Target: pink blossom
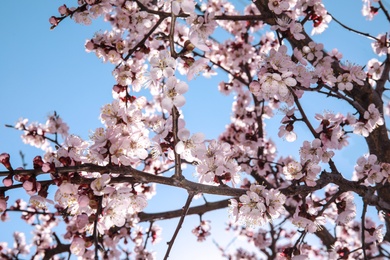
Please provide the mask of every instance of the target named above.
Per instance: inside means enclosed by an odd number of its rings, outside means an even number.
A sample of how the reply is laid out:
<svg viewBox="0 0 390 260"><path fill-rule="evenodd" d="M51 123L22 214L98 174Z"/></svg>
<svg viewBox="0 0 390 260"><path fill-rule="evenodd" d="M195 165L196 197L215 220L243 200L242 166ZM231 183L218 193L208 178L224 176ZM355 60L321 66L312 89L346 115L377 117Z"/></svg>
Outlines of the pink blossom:
<svg viewBox="0 0 390 260"><path fill-rule="evenodd" d="M283 12L287 10L289 7L289 1L285 0L270 0L268 3L268 8L276 14L279 15Z"/></svg>
<svg viewBox="0 0 390 260"><path fill-rule="evenodd" d="M74 13L73 18L76 23L81 23L85 25L90 25L92 23L91 18L88 11L81 12L79 11Z"/></svg>
<svg viewBox="0 0 390 260"><path fill-rule="evenodd" d="M190 67L187 73L187 78L189 81L191 80L198 75L198 74L206 69L208 61L208 59L203 58L199 58L201 59L196 60Z"/></svg>
<svg viewBox="0 0 390 260"><path fill-rule="evenodd" d="M184 13L193 13L195 9L195 4L193 0L173 0L172 3L172 12L177 16L180 12L181 9Z"/></svg>
<svg viewBox="0 0 390 260"><path fill-rule="evenodd" d="M383 67L377 59L372 59L368 61L367 66L368 70L367 72L367 76L371 85L374 86L376 85L376 81L380 79L381 76L383 71Z"/></svg>
<svg viewBox="0 0 390 260"><path fill-rule="evenodd" d="M184 105L185 103L185 99L183 95L182 94L186 93L188 89L188 85L185 82L176 80L176 77L173 76L169 78L168 79L165 85L164 96L164 97L161 104L163 108L169 111L171 111L171 110L173 106L180 107Z"/></svg>
<svg viewBox="0 0 390 260"><path fill-rule="evenodd" d="M41 188L41 183L36 181L36 179L35 178L31 178L23 182L23 187L29 195L32 195L39 191Z"/></svg>
<svg viewBox="0 0 390 260"><path fill-rule="evenodd" d="M175 68L176 68L176 62L174 58L172 58L169 52L165 50L158 53L158 55L153 56L150 60L151 67L152 67L150 72L154 78L158 80L162 78L162 77L167 78L169 78L173 76ZM157 83L156 81L155 84Z"/></svg>
<svg viewBox="0 0 390 260"><path fill-rule="evenodd" d="M83 256L86 249L85 246L85 240L83 238L79 237L74 237L70 246L70 249L71 253L77 256Z"/></svg>
<svg viewBox="0 0 390 260"><path fill-rule="evenodd" d="M379 225L376 227L375 228L375 224L372 223L370 228L366 227L369 225L366 225L365 232L366 238L365 242L368 243L372 242L376 243L380 243L382 242L384 237L382 231L383 224Z"/></svg>
<svg viewBox="0 0 390 260"><path fill-rule="evenodd" d="M64 122L63 121L61 117L55 113L54 114L49 116L47 121L46 124L46 131L53 134L60 134L64 139L67 135L68 137L68 132L69 128L67 124Z"/></svg>
<svg viewBox="0 0 390 260"><path fill-rule="evenodd" d="M71 214L76 214L76 213L79 209L78 196L79 198L78 191L78 185L71 184L71 183L66 182L61 184L55 194L54 198L57 203L63 208L67 209L67 212Z"/></svg>
<svg viewBox="0 0 390 260"><path fill-rule="evenodd" d="M209 51L210 49L210 45L208 41L208 37L212 34L217 24L213 18L214 18L214 13L210 13L206 12L204 16L190 16L190 17L187 22L191 24L191 25L189 33L189 39L193 45L203 51Z"/></svg>
<svg viewBox="0 0 390 260"><path fill-rule="evenodd" d="M365 111L363 116L365 120L361 120L352 125L353 127L353 131L355 134L359 134L364 136L366 137L374 130L379 126L384 124L384 121L382 116L379 112L379 111L375 106L374 104L370 104L367 111Z"/></svg>
<svg viewBox="0 0 390 260"><path fill-rule="evenodd" d="M335 201L337 208L338 215L336 219L336 223L339 224L345 224L349 222L356 217L356 206L354 202L354 198L351 192L346 192L342 194L341 194L339 198Z"/></svg>
<svg viewBox="0 0 390 260"><path fill-rule="evenodd" d="M328 51L328 53L330 56L339 61L342 59L343 55L337 48L332 49L329 53Z"/></svg>
<svg viewBox="0 0 390 260"><path fill-rule="evenodd" d="M293 36L296 40L301 40L305 38L304 34L302 34L303 30L302 24L297 22L292 22L290 25L290 31Z"/></svg>
<svg viewBox="0 0 390 260"><path fill-rule="evenodd" d="M54 204L55 203L51 200L44 198L39 195L33 195L32 197L31 195L29 202L34 208L39 209L47 210L47 203L52 204Z"/></svg>
<svg viewBox="0 0 390 260"><path fill-rule="evenodd" d="M285 175L287 180L298 180L302 178L304 176L302 170L302 165L299 163L295 161L292 161L283 167L283 172Z"/></svg>
<svg viewBox="0 0 390 260"><path fill-rule="evenodd" d="M340 90L344 91L345 90L349 91L352 90L353 86L352 82L351 84L352 78L349 73L344 73L343 75L339 75L337 78L337 82L338 82L337 86Z"/></svg>
<svg viewBox="0 0 390 260"><path fill-rule="evenodd" d="M381 171L381 167L377 160L377 156L373 154L368 154L361 157L357 159L357 165L355 166L354 179L364 179L368 182L365 184L371 184L382 181L384 177L380 172Z"/></svg>
<svg viewBox="0 0 390 260"><path fill-rule="evenodd" d="M290 142L294 142L297 138L297 136L295 132L293 132L293 125L291 124L286 124L288 125L283 125L279 127L278 137L284 137L286 141Z"/></svg>
<svg viewBox="0 0 390 260"><path fill-rule="evenodd" d="M379 34L377 37L378 40L374 42L371 44L372 48L377 55L380 56L385 55L390 53L390 48L388 43L389 41L386 34Z"/></svg>
<svg viewBox="0 0 390 260"><path fill-rule="evenodd" d="M76 226L80 231L86 227L89 223L88 215L86 214L80 214L82 215L77 215L75 223L76 223Z"/></svg>
<svg viewBox="0 0 390 260"><path fill-rule="evenodd" d="M88 207L90 202L90 198L89 200L88 196L84 195L80 195L77 199L77 203L78 203L80 208Z"/></svg>
<svg viewBox="0 0 390 260"><path fill-rule="evenodd" d="M107 193L109 193L113 192L114 188L108 187L107 188L107 184L109 184L111 179L109 174L102 174L101 177L96 178L94 181L92 181L90 186L96 196L101 196Z"/></svg>
<svg viewBox="0 0 390 260"><path fill-rule="evenodd" d="M302 48L302 52L305 58L309 61L313 61L321 59L323 56L323 51L322 53L323 48L323 44L318 44L314 42L311 42L307 45L309 46L305 46Z"/></svg>
<svg viewBox="0 0 390 260"><path fill-rule="evenodd" d="M259 78L260 90L258 93L260 94L259 97L263 97L267 100L271 98L277 97L279 100L286 101L291 94L289 88L295 86L297 82L292 76L292 72L287 72L282 74L276 73L266 73ZM255 85L251 87L253 89L258 85Z"/></svg>
<svg viewBox="0 0 390 260"><path fill-rule="evenodd" d="M295 214L292 220L292 223L297 226L297 227L302 228L306 231L310 233L314 233L321 227L319 226L325 224L325 217L321 216L318 216L313 219L314 220L309 219L296 215Z"/></svg>
<svg viewBox="0 0 390 260"><path fill-rule="evenodd" d="M20 254L25 255L30 253L30 246L26 244L26 242L25 233L15 231L13 234L13 239L14 237L16 247L18 254Z"/></svg>
<svg viewBox="0 0 390 260"><path fill-rule="evenodd" d="M175 149L176 152L181 155L181 157L189 162L193 162L196 158L195 157L196 154L198 149L201 148L201 144L203 143L204 139L204 134L202 133L196 133L190 137L190 132L186 129L183 128L178 131L178 138L181 140L176 144Z"/></svg>
<svg viewBox="0 0 390 260"><path fill-rule="evenodd" d="M362 15L366 17L367 20L372 20L374 17L378 12L378 8L374 8L376 7L372 6L372 2L378 2L375 0L363 0Z"/></svg>

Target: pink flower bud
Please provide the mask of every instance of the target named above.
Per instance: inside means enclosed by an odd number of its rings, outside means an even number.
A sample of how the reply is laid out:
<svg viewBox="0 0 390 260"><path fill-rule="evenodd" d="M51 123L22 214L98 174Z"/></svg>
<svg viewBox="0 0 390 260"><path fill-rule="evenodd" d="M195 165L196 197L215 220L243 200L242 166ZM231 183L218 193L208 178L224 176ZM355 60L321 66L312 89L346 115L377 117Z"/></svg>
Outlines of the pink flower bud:
<svg viewBox="0 0 390 260"><path fill-rule="evenodd" d="M0 197L0 213L5 211L7 208L7 199L5 198Z"/></svg>
<svg viewBox="0 0 390 260"><path fill-rule="evenodd" d="M88 40L85 45L85 47L87 50L88 51L93 51L95 48L95 44L90 40Z"/></svg>
<svg viewBox="0 0 390 260"><path fill-rule="evenodd" d="M34 157L33 161L33 165L34 169L41 169L44 163L41 156L38 156Z"/></svg>
<svg viewBox="0 0 390 260"><path fill-rule="evenodd" d="M59 19L54 16L51 16L49 20L50 24L54 27L56 27L58 25Z"/></svg>
<svg viewBox="0 0 390 260"><path fill-rule="evenodd" d="M0 155L0 161L8 170L12 170L12 168L10 162L10 155L7 153L3 153L1 154Z"/></svg>
<svg viewBox="0 0 390 260"><path fill-rule="evenodd" d="M3 179L3 183L5 187L9 187L13 185L13 176L14 175L10 174L5 178Z"/></svg>
<svg viewBox="0 0 390 260"><path fill-rule="evenodd" d="M61 6L58 8L58 10L61 15L65 15L69 14L69 10L65 4Z"/></svg>
<svg viewBox="0 0 390 260"><path fill-rule="evenodd" d="M42 166L42 171L48 173L46 172L50 172L54 173L55 171L55 167L53 163L44 163Z"/></svg>
<svg viewBox="0 0 390 260"><path fill-rule="evenodd" d="M0 155L0 161L5 167L6 168L9 170L12 170L11 163L9 161L10 155L7 153L3 153L1 154Z"/></svg>
<svg viewBox="0 0 390 260"><path fill-rule="evenodd" d="M23 184L23 187L27 192L32 190L34 189L34 185L33 182L29 181L25 181Z"/></svg>

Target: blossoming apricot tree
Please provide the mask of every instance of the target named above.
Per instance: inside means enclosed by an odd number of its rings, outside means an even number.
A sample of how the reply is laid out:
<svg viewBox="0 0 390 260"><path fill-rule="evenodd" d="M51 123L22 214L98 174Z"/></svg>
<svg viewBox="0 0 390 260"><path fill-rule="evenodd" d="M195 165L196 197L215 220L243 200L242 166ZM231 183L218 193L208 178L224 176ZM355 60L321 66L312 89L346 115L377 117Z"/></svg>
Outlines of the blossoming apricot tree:
<svg viewBox="0 0 390 260"><path fill-rule="evenodd" d="M188 0L78 0L74 7L60 6L57 14L48 19L52 29L59 27L66 18L87 25L100 16L112 27L110 31L98 32L84 44L87 51L114 65L113 75L116 81L112 89L113 102L102 107L100 116L103 126L94 130L88 141L69 133L67 125L56 112L44 124L30 123L25 119L8 126L21 131L24 142L42 149L44 154L35 156L31 170L12 165L7 151L2 151L0 161L5 168L0 174L3 184L0 188L0 211L2 220L7 220L9 211L19 211L25 221L34 226L34 250L27 247L22 233L15 233L13 247L5 243L0 244L1 259L13 259L28 253L35 259L51 259L67 253L87 259L121 259L129 255L135 259L154 259L153 249L147 246L147 241L158 241L161 231L156 222L161 219L178 218L177 227L168 243L164 258L168 258L185 217L191 214L202 214L226 207L226 216L230 215L229 227L247 238L258 249L253 254L241 248L232 254L221 249L221 254L230 259L386 259L390 258L390 141L384 117L389 111L385 95L390 69L390 48L388 31L376 36L348 26L329 13L321 0L249 0L242 12L235 9L235 1L219 0L202 1ZM194 77L209 77L218 73L227 73L229 79L220 83L218 87L223 94L232 94L236 97L232 107L231 122L217 139L210 140L202 133L191 133L181 108L186 105L186 93L192 86ZM363 65L347 64L337 50L328 51L323 44L315 41L316 35L328 29L331 21L372 41L373 58ZM188 197L182 209L157 213L144 213L149 200L158 198L155 184L167 185L188 191ZM357 161L353 174L341 172L334 159L338 152L348 146L348 138L353 136L364 138L368 147ZM302 103L309 92L343 102L352 111L347 114L319 111L311 119ZM390 15L382 0L363 0L362 14L369 20L380 14L390 23ZM279 155L271 137L296 142L299 158ZM284 112L277 136L267 134L264 121L273 119L276 110ZM202 193L220 195L222 200L192 207L191 201ZM205 219L192 232L203 242L210 233L210 223ZM9 190L23 189L30 197L29 203L7 195ZM299 140L295 129L298 124L312 136L309 140ZM183 171L184 165L192 165L198 182L191 181ZM59 237L52 229L62 220L67 224L63 236ZM380 220L374 221L367 216L368 209L377 212ZM137 227L143 222L151 222L150 229L143 231ZM356 201L362 204L362 214L357 216ZM231 37L220 37L219 30L225 30ZM141 89L149 90L148 98L139 94ZM317 237L319 242L311 243L310 236Z"/></svg>

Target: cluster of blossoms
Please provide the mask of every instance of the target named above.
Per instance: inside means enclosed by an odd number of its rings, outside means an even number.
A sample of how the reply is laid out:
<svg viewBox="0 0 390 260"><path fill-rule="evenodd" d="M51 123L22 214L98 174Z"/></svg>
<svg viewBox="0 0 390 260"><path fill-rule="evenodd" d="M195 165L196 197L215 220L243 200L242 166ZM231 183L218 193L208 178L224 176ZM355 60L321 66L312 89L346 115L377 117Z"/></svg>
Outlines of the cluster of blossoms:
<svg viewBox="0 0 390 260"><path fill-rule="evenodd" d="M187 19L187 23L192 25L190 28L188 37L190 41L194 44L194 46L204 51L209 51L211 44L209 40L208 41L209 36L213 33L217 25L216 21L214 19L214 13L205 12L205 16L198 16L193 14Z"/></svg>
<svg viewBox="0 0 390 260"><path fill-rule="evenodd" d="M302 181L309 186L316 186L316 176L320 173L321 169L320 163L328 163L334 155L333 149L340 149L348 144L346 140L346 135L340 124L346 121L343 116L326 113L323 115L316 114L317 119L321 120L320 126L315 130L319 134L319 138L315 138L312 142L304 141L300 149L300 161L290 160L283 168L284 177L288 180ZM295 134L292 130L292 122L288 121L284 131L283 129L285 135L293 136L295 139ZM289 118L293 117L293 111L290 111L285 118Z"/></svg>
<svg viewBox="0 0 390 260"><path fill-rule="evenodd" d="M91 139L94 143L90 146L88 158L101 164L105 164L109 162L126 165L135 165L148 156L148 152L147 150L150 146L149 133L143 121L142 109L146 104L144 99L140 98L127 105L123 102L116 100L111 104L105 105L102 109L101 118L102 122L106 124L107 128L98 128L91 137Z"/></svg>
<svg viewBox="0 0 390 260"><path fill-rule="evenodd" d="M210 230L211 228L210 223L211 222L202 220L199 226L195 227L192 231L193 234L197 237L197 241L200 242L201 242L205 241L207 237L211 235Z"/></svg>
<svg viewBox="0 0 390 260"><path fill-rule="evenodd" d="M200 183L220 184L221 182L225 183L231 180L233 185L238 183L240 179L239 175L240 167L237 163L232 157L233 154L230 145L227 143L211 140L208 145L207 148L203 146L197 157L199 161L196 167L196 172L199 178Z"/></svg>
<svg viewBox="0 0 390 260"><path fill-rule="evenodd" d="M314 139L311 143L305 140L300 150L300 162L295 161L291 161L283 168L283 172L287 180L298 180L303 181L310 186L314 186L316 177L321 170L320 163L328 163L330 159L334 156L333 150L339 150L348 145L347 135L344 129L344 125L350 125L354 133L368 136L375 128L384 123L383 119L378 110L374 104L370 104L367 111L364 113L362 121L357 119L350 115L344 116L340 114L335 114L328 112L322 114L316 114L315 118L320 121L320 125L314 130L319 134L319 138ZM282 121L285 125L280 127L279 136L283 135L290 140L295 140L296 135L293 131L293 124L295 119L294 112L294 107L286 112L286 115Z"/></svg>
<svg viewBox="0 0 390 260"><path fill-rule="evenodd" d="M267 223L285 213L284 205L286 198L280 191L273 189L268 189L264 186L260 185L252 184L246 194L240 196L238 200L234 199L230 200L230 210L233 218L243 224L250 226L258 226Z"/></svg>
<svg viewBox="0 0 390 260"><path fill-rule="evenodd" d="M367 154L358 158L353 177L354 180L363 181L365 185L369 186L370 185L374 185L379 183L388 182L390 174L390 163L383 163L379 162L377 156L374 154Z"/></svg>
<svg viewBox="0 0 390 260"><path fill-rule="evenodd" d="M296 226L303 229L305 232L314 233L322 228L322 224L323 226L326 222L326 218L323 215L319 213L319 207L315 205L314 201L309 198L306 198L304 203L298 206L292 218L292 223Z"/></svg>
<svg viewBox="0 0 390 260"><path fill-rule="evenodd" d="M297 85L294 73L296 65L292 62L291 58L287 53L287 47L283 45L276 50L271 49L269 56L264 61L264 65L260 69L258 76L258 81L254 81L250 83L250 90L257 98L266 100L275 99L285 102L291 106L293 103L293 98L292 91L294 91L293 87Z"/></svg>
<svg viewBox="0 0 390 260"><path fill-rule="evenodd" d="M338 225L344 225L350 222L355 218L356 214L356 206L354 202L354 198L352 192L345 192L338 196L335 200L331 205L331 207L326 210L324 215L326 215L328 219L332 219ZM326 194L326 198L330 198L336 194L337 190L335 186L332 186L327 189Z"/></svg>
<svg viewBox="0 0 390 260"><path fill-rule="evenodd" d="M337 240L334 245L331 251L329 252L328 259L344 259L351 258L357 259L361 258L362 254L361 250L352 250L355 248L361 248L362 244L361 240L356 238L361 237L362 231L361 229L362 225L359 221L352 221L346 225L338 226L336 230L337 234ZM366 255L369 259L373 257L379 252L378 243L383 242L382 225L377 226L373 220L367 217L364 224L364 232L366 248Z"/></svg>
<svg viewBox="0 0 390 260"><path fill-rule="evenodd" d="M297 138L297 134L293 131L294 129L294 123L296 120L295 114L294 114L296 110L294 106L290 109L286 108L281 110L283 111L285 115L282 119L281 121L282 125L279 128L278 136L281 138L283 137L289 142L294 142Z"/></svg>
<svg viewBox="0 0 390 260"><path fill-rule="evenodd" d="M303 180L307 185L311 186L315 186L316 182L315 181L317 175L320 171L321 169L319 165L310 163L308 166L304 165L304 168L301 163L294 161L290 161L287 165L283 167L283 172L286 177L287 180L296 180L300 181Z"/></svg>
<svg viewBox="0 0 390 260"><path fill-rule="evenodd" d="M147 183L114 183L118 174L87 172L59 174L56 167L78 166L89 163L105 166L131 166L152 174L161 174L174 163L193 164L199 183L224 186L230 181L234 187L240 182L239 171L249 174L259 183L264 180L265 186L253 184L246 178L240 187L248 189L246 194L231 200L230 210L236 222L247 226L262 225L283 215L290 217L293 224L311 234L321 230L327 218L339 225L342 233L329 254L304 243L277 245L280 259L314 259L320 256L333 258L356 257L351 246L358 248L361 244L344 239L345 233L365 233L368 254L375 251L371 245L382 241L381 226L377 226L366 219L364 229L352 220L357 214L351 191L342 193L328 187L324 199L319 199L313 193L304 197L298 194L288 199L279 189L291 185L315 187L321 164L330 162L335 150L341 149L348 144L345 126L350 126L356 134L366 137L384 122L379 108L371 103L359 119L332 113L316 114L315 118L320 122L318 128L312 130L315 140L302 142L299 162L288 157L277 160L275 144L266 138L264 119L273 117L273 112L283 101L288 105L278 135L289 141L295 141L294 122L306 120L296 117L294 104L306 90L321 90L324 84L330 95L347 96L368 80L373 87L380 79L384 66L377 60L370 60L365 73L362 67L349 64L340 66L341 71L336 72L333 65L341 60L341 53L335 50L326 55L323 45L312 42L293 50L292 57L283 41L287 39L295 41L305 40L304 23L308 20L313 22L312 35L326 30L331 19L321 0L269 0L263 7L275 20L270 32L258 37L253 35L266 25L261 20L235 21L239 14L231 3L221 0L197 4L192 0L146 1L78 0L78 8L68 8L65 4L59 8L60 17L50 17L53 29L68 15L79 23L90 24L92 19L102 16L112 25L112 30L97 33L85 45L87 51L114 65L113 75L116 81L113 91L114 101L101 109L101 120L104 126L93 131L90 144L75 135L69 135L67 125L55 114L43 125L21 121L14 127L25 132L22 138L25 142L48 151L43 160L39 155L33 160L34 170L50 173L53 184L59 186L54 198L58 210L63 213L67 223L65 238L71 241L70 250L73 254L85 258L92 258L95 252L89 249L93 244L91 236L96 232L105 238L99 243L105 250L106 258L119 259L122 253L118 248L119 240L135 243L134 254L136 259L155 259L154 255L146 250L145 236L154 243L160 239L161 228L153 224L145 233L138 224L137 213L143 211L149 199L155 194L155 186ZM206 140L202 133L191 134L187 128L180 109L186 102L184 95L188 90L188 85L176 77L176 69L191 81L197 74L212 75L210 63L229 72L229 82L221 82L220 91L225 94L236 93L231 122L218 140ZM13 176L8 154L0 154L0 162L12 173L2 180L5 187L13 186L13 180L19 181L30 196L31 209L46 211L53 202L47 198L48 188L33 175ZM379 163L375 154L358 158L354 179L366 185L385 184L389 179L390 167L389 163ZM280 229L279 232L241 230L241 234L267 255L271 246L276 247L273 239L291 238L297 233ZM42 251L53 243L50 231L56 223L48 213L39 218L45 225L36 225L34 242ZM372 44L375 53L381 56L389 53L388 35L380 34ZM16 233L15 238L18 248L12 251L0 244L1 251L13 256L29 253L22 236ZM234 35L234 39L229 39L222 43L209 39L217 25ZM210 235L210 222L202 221L193 231L200 242ZM148 87L154 101L148 101L143 97L136 98L128 93L141 91L144 86ZM374 0L364 0L364 14L371 19L377 9L371 6ZM245 6L244 15L263 15L256 6L260 1ZM0 192L0 212L6 218L8 196ZM256 256L240 249L235 257L250 259ZM76 176L91 182L73 184L72 178ZM54 141L58 147L55 152L49 149L49 141ZM32 224L34 214L23 214L26 220ZM57 134L65 140L61 146L57 141ZM229 20L220 19L227 14L236 18ZM47 133L55 134L55 139L48 139ZM185 16L186 23L175 22ZM156 134L149 138L150 128ZM205 53L191 52L196 48ZM285 204L291 207L287 215ZM319 89L309 89L313 84Z"/></svg>
<svg viewBox="0 0 390 260"><path fill-rule="evenodd" d="M23 212L21 218L29 224L35 226L31 233L33 234L32 243L37 247L34 255L36 260L44 257L46 249L52 245L54 239L52 234L53 228L57 227L60 219L55 217L54 213L41 214L37 215L33 214L36 210L43 210L20 199L19 199L7 209L11 211L19 211ZM7 243L0 243L0 256L2 259L17 258L21 255L30 255L33 251L30 245L26 243L25 232L20 233L16 230L13 234L14 242L11 248ZM4 221L7 213L3 212L2 221Z"/></svg>
<svg viewBox="0 0 390 260"><path fill-rule="evenodd" d="M26 242L26 240L25 233L19 232L14 232L13 236L14 242L14 247L8 247L7 243L0 243L0 256L10 258L17 258L21 256L19 255L28 255L30 252L30 247Z"/></svg>
<svg viewBox="0 0 390 260"><path fill-rule="evenodd" d="M101 197L102 215L99 219L97 225L97 229L102 236L112 227L122 227L135 221L135 214L141 211L146 207L147 203L145 195L141 194L136 194L130 186L123 184L124 185L110 186L111 177L107 174L103 174L95 179L88 188L73 184L67 183L63 183L58 189L55 195L55 200L59 207L63 208L69 215L70 221L74 221L74 225L68 239L72 239L71 250L73 254L84 257L92 253L85 248L85 239L71 234L78 232L82 233L84 232L92 234L94 223L90 221L89 217L97 212L98 204L97 199L91 199L92 193L95 197Z"/></svg>
<svg viewBox="0 0 390 260"><path fill-rule="evenodd" d="M151 76L150 76L153 83L156 84L159 80L172 77L176 68L176 60L170 55L169 51L165 50L158 53L158 54L151 57L150 62L151 68L150 72Z"/></svg>
<svg viewBox="0 0 390 260"><path fill-rule="evenodd" d="M311 32L312 35L322 33L327 28L331 20L331 16L328 13L324 5L321 0L315 0L311 1L297 1L297 2L295 6L295 11L298 16L304 15L309 15L309 19L313 22L313 28Z"/></svg>
<svg viewBox="0 0 390 260"><path fill-rule="evenodd" d="M353 132L357 134L359 134L365 137L366 137L374 130L379 126L383 125L384 121L382 116L379 111L375 106L374 104L370 104L367 111L364 112L363 119L356 122L353 126Z"/></svg>
<svg viewBox="0 0 390 260"><path fill-rule="evenodd" d="M59 117L55 112L53 115L49 115L47 120L45 124L39 124L35 122L28 124L28 119L21 119L15 124L14 128L23 131L22 139L24 143L43 149L45 151L49 151L50 143L47 134L51 134L55 135L55 140L58 134L64 138L68 136L68 132L69 128L66 123L63 122L61 117Z"/></svg>
<svg viewBox="0 0 390 260"><path fill-rule="evenodd" d="M302 34L303 30L303 27L301 23L295 21L288 18L283 18L285 19L278 18L276 22L277 22L277 25L271 27L275 30L280 30L280 31L289 33L297 40L301 40L305 38L306 37Z"/></svg>

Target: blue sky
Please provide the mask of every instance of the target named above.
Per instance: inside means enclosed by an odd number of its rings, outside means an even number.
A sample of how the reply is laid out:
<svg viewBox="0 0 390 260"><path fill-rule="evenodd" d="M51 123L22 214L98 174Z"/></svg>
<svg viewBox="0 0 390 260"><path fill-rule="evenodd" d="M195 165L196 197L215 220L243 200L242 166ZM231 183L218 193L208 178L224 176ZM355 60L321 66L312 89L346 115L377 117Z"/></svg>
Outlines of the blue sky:
<svg viewBox="0 0 390 260"><path fill-rule="evenodd" d="M0 25L2 36L0 43L0 151L10 153L14 167L21 165L19 150L26 154L26 161L31 168L32 157L42 153L38 149L24 145L20 138L20 132L4 127L4 124L13 124L21 117L44 123L48 114L55 111L70 125L70 132L87 139L92 130L100 126L99 114L101 106L112 101L111 90L114 80L111 74L112 66L101 62L94 54L86 53L84 49L85 40L92 37L95 31L108 28L102 21L97 21L91 26L83 26L67 20L54 30L49 30L50 26L48 20L51 15L57 15L57 7L65 3L72 7L74 1L9 1L2 3L0 10ZM189 83L190 89L186 94L187 104L183 109L188 129L193 133L204 132L208 139L215 138L225 127L229 120L232 98L219 94L217 90L218 81L227 77L223 75L205 80L200 77ZM323 42L327 50L337 47L344 55L344 59L362 65L375 56L369 45L370 41L351 32L347 32L333 22L324 34L314 37L319 42ZM332 14L349 25L376 36L388 29L384 20L377 20L368 23L360 14L362 1L350 0L325 0L324 4ZM220 258L219 252L209 238L207 243L199 244L190 232L198 223L198 216L187 218L171 254L172 259L177 259L190 251L192 255L185 259L198 259L207 253L208 259ZM146 211L150 212L181 208L187 196L184 191L158 186L159 195L151 201ZM347 176L352 173L356 157L365 153L366 147L362 139L350 139L351 146L340 153L338 162ZM299 140L293 144L277 139L276 135L282 115L278 115L273 122L266 122L268 132L280 146L280 154L297 154L298 146L307 136L304 128L297 127ZM227 245L232 237L226 236L223 230L227 215L226 209L204 216L213 223L212 234L221 245ZM326 109L333 111L344 110L344 104L327 99L317 99L314 103L311 96L307 95L303 102L304 107L312 114L322 112ZM165 241L169 241L177 220L160 222L164 232L163 240L156 248L160 256L165 252L166 246ZM0 224L0 241L9 240L13 229L8 228L10 222ZM192 172L186 172L187 176L191 176Z"/></svg>

